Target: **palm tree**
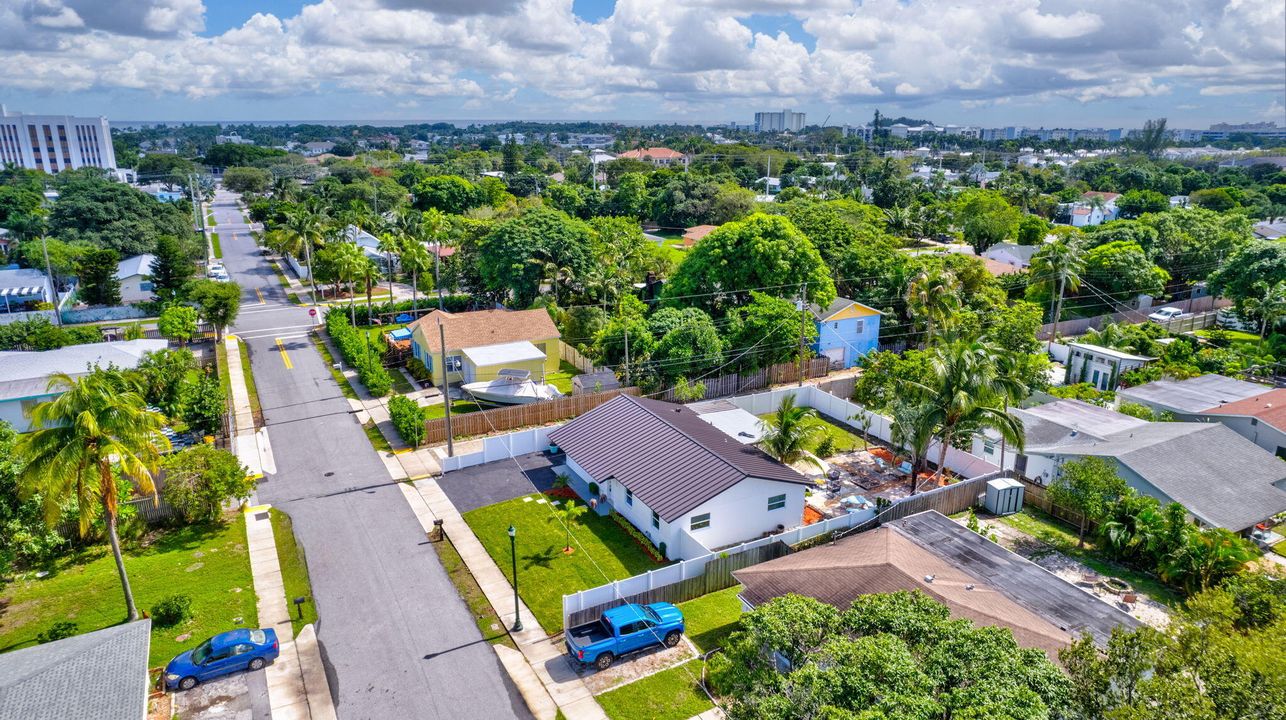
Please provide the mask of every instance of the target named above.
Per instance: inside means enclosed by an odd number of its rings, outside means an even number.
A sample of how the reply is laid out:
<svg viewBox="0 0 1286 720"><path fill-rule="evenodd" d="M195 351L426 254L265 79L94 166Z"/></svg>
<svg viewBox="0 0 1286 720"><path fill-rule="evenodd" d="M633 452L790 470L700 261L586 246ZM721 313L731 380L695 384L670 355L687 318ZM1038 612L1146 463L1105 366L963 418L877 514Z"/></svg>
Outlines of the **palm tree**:
<svg viewBox="0 0 1286 720"><path fill-rule="evenodd" d="M53 399L37 404L28 415L37 429L19 439L16 452L27 463L18 481L24 495L40 494L48 521L53 522L70 499L77 501L80 533L84 536L100 506L105 519L108 538L122 586L129 621L139 619L123 560L117 529L118 506L123 482L133 485L139 492L156 496L153 476L159 466L161 451L169 449L169 441L160 433L165 421L160 413L147 410L143 397L119 370L98 370L77 380L62 372L50 376L48 390L62 393Z"/></svg>
<svg viewBox="0 0 1286 720"><path fill-rule="evenodd" d="M1273 286L1262 280L1254 283L1252 287L1256 296L1246 298L1242 303L1250 315L1259 315L1261 319L1259 349L1262 354L1265 339L1271 330L1275 328L1278 320L1286 313L1286 281L1277 281Z"/></svg>
<svg viewBox="0 0 1286 720"><path fill-rule="evenodd" d="M353 325L357 325L355 318L355 282L360 279L365 267L369 262L361 248L354 243L348 242L338 243L335 249L335 262L337 278L342 282L347 282L350 296L350 319Z"/></svg>
<svg viewBox="0 0 1286 720"><path fill-rule="evenodd" d="M568 499L555 509L549 519L550 521L559 520L566 530L566 542L563 552L569 554L575 551L572 545L572 527L588 509L587 506Z"/></svg>
<svg viewBox="0 0 1286 720"><path fill-rule="evenodd" d="M776 412L765 421L766 429L761 441L763 449L782 463L789 465L802 459L817 465L817 460L805 452L812 445L819 431L819 427L815 421L817 413L813 408L797 406L794 395L786 395L782 400Z"/></svg>
<svg viewBox="0 0 1286 720"><path fill-rule="evenodd" d="M889 232L895 235L906 237L918 238L920 234L917 213L909 207L903 206L897 206L883 210L885 223Z"/></svg>
<svg viewBox="0 0 1286 720"><path fill-rule="evenodd" d="M894 444L908 452L911 466L910 481L911 495L917 492L917 481L933 439L937 431L937 426L929 411L929 406L916 400L902 399L893 406L892 411L891 438Z"/></svg>
<svg viewBox="0 0 1286 720"><path fill-rule="evenodd" d="M446 237L449 224L448 215L435 208L423 212L423 220L420 226L423 238L434 245L434 285L438 300L439 310L444 310L440 272L443 243Z"/></svg>
<svg viewBox="0 0 1286 720"><path fill-rule="evenodd" d="M1033 255L1029 271L1034 284L1039 287L1056 288L1055 305L1052 319L1053 325L1053 341L1058 342L1058 324L1060 320L1065 291L1069 289L1075 291L1079 289L1084 268L1084 254L1082 248L1072 240L1066 239L1047 244L1043 248Z"/></svg>
<svg viewBox="0 0 1286 720"><path fill-rule="evenodd" d="M362 258L363 262L357 267L356 278L364 283L368 309L368 323L373 322L373 313L372 292L373 288L377 285L380 278L380 271L375 262L363 254Z"/></svg>
<svg viewBox="0 0 1286 720"><path fill-rule="evenodd" d="M310 202L287 211L286 219L282 229L291 238L290 245L303 248L308 269L312 304L316 305L316 286L312 263L312 250L323 243L326 235L325 216L320 205L315 202Z"/></svg>
<svg viewBox="0 0 1286 720"><path fill-rule="evenodd" d="M1022 423L1007 411L1008 402L1016 398L1017 390L1013 379L1002 377L999 358L1003 351L979 339L956 339L937 347L929 362L933 374L927 386L921 386L925 394L930 416L938 429L939 450L937 476L942 474L948 448L965 432L994 429L1021 454L1023 447Z"/></svg>
<svg viewBox="0 0 1286 720"><path fill-rule="evenodd" d="M925 268L909 284L906 299L909 313L917 324L923 324L925 328L925 340L926 346L933 341L935 326L939 328L947 322L953 312L959 307L960 285L955 275L951 271L940 268Z"/></svg>
<svg viewBox="0 0 1286 720"><path fill-rule="evenodd" d="M395 274L393 262L394 255L400 254L402 250L402 240L399 230L390 230L380 234L379 238L378 249L385 255L387 270L389 293L389 302L393 303L393 287Z"/></svg>

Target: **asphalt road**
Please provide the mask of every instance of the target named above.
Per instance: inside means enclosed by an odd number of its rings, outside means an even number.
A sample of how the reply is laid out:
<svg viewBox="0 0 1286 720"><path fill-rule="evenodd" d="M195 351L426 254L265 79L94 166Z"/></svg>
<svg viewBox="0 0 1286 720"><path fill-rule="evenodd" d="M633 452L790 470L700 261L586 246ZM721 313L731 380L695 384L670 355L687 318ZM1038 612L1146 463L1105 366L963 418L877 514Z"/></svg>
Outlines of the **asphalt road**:
<svg viewBox="0 0 1286 720"><path fill-rule="evenodd" d="M318 636L341 720L385 718L528 718L532 717L447 577L401 492L392 482L307 334L311 323L306 309L289 304L285 293L242 222L231 193L217 194L214 212L228 271L244 290L242 311L233 331L246 341L278 472L263 479L257 497L289 513L305 551L319 617Z"/></svg>

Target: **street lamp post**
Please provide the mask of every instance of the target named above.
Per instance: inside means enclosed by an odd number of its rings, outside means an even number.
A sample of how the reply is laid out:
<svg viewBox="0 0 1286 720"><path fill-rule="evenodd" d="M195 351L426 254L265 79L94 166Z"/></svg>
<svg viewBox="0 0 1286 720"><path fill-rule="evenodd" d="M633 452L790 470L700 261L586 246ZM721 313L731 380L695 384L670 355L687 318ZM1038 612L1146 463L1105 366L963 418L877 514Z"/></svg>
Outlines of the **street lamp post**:
<svg viewBox="0 0 1286 720"><path fill-rule="evenodd" d="M516 550L516 531L511 523L507 531L511 544L511 550L513 577L515 618L510 632L519 632L523 630L519 609L519 601L518 580Z"/></svg>

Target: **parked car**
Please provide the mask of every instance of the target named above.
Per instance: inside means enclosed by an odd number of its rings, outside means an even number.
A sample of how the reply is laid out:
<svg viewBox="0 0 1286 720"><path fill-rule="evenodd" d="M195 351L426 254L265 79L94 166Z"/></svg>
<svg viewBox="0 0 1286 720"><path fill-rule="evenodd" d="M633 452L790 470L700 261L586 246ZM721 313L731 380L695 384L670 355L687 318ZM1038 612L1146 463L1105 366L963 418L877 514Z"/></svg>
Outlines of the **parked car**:
<svg viewBox="0 0 1286 720"><path fill-rule="evenodd" d="M279 656L279 645L277 635L273 629L239 629L218 634L206 640L193 649L179 654L168 663L165 670L165 683L168 690L188 690L200 683L245 670L256 671Z"/></svg>
<svg viewBox="0 0 1286 720"><path fill-rule="evenodd" d="M671 603L660 602L644 605L630 604L606 610L598 620L569 629L566 633L565 640L570 657L580 663L594 666L601 670L608 669L619 656L656 645L674 647L681 639L685 626L682 612Z"/></svg>
<svg viewBox="0 0 1286 720"><path fill-rule="evenodd" d="M1160 323L1166 323L1179 317L1185 314L1181 309L1173 307L1164 307L1148 315L1149 320Z"/></svg>

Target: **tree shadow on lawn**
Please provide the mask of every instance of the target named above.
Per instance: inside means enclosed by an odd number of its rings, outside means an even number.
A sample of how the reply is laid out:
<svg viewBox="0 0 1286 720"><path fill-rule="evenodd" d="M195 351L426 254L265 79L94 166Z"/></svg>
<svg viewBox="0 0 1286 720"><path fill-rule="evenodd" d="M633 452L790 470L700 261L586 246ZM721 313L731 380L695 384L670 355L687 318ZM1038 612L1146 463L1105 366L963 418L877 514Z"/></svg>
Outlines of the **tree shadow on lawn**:
<svg viewBox="0 0 1286 720"><path fill-rule="evenodd" d="M525 562L524 569L530 569L538 566L549 570L553 561L564 555L562 548L552 545L543 550L523 555L522 558Z"/></svg>

